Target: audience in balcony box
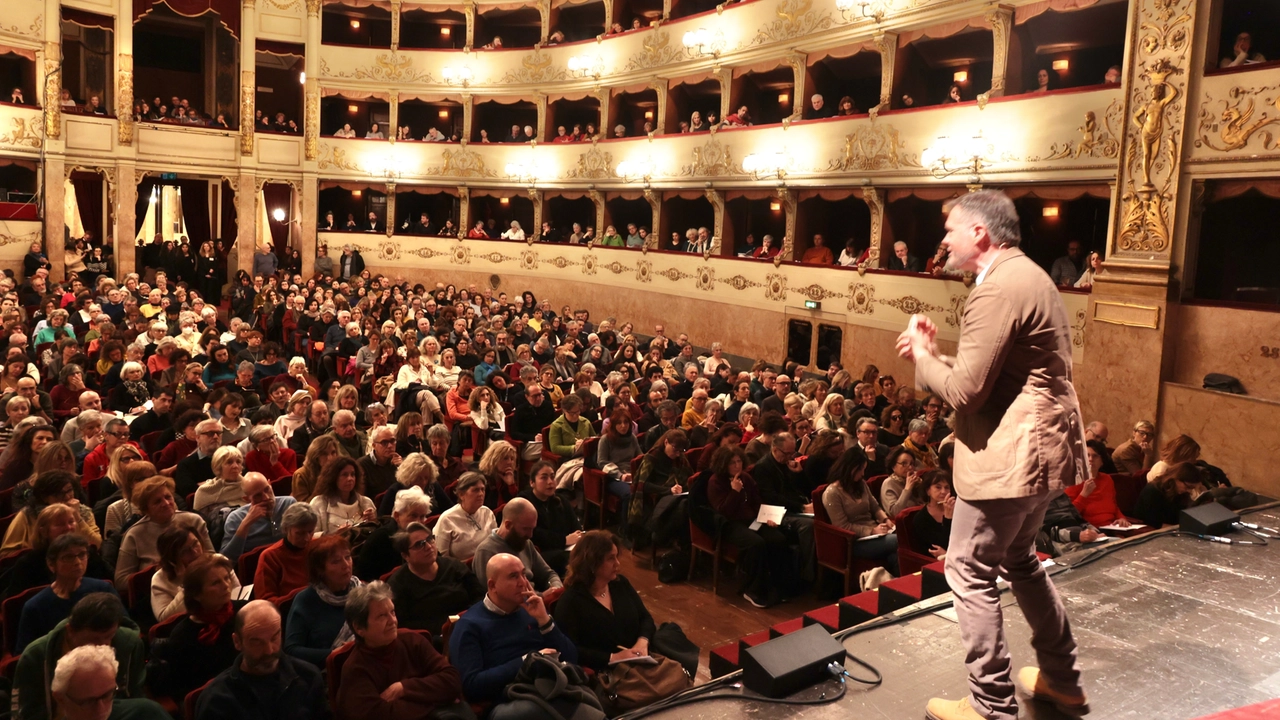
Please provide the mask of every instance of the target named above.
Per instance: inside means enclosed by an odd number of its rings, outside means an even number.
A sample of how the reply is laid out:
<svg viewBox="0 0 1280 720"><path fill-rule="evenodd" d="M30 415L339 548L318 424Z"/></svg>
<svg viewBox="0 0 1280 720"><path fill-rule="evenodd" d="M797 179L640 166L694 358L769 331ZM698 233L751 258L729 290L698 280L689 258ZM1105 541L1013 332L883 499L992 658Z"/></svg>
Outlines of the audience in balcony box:
<svg viewBox="0 0 1280 720"><path fill-rule="evenodd" d="M832 110L826 106L825 101L822 95L816 93L811 96L809 106L804 113L804 119L809 120L831 118L834 114Z"/></svg>
<svg viewBox="0 0 1280 720"><path fill-rule="evenodd" d="M781 252L781 248L775 245L774 239L772 235L767 234L762 237L762 241L760 247L753 252L752 257L757 259L768 260L772 259Z"/></svg>
<svg viewBox="0 0 1280 720"><path fill-rule="evenodd" d="M365 134L365 139L376 139L381 140L385 139L385 136L381 130L378 123L375 122L371 124L369 131Z"/></svg>
<svg viewBox="0 0 1280 720"><path fill-rule="evenodd" d="M833 261L830 248L825 246L823 234L815 234L813 237L813 245L805 251L800 261L805 264L831 265Z"/></svg>
<svg viewBox="0 0 1280 720"><path fill-rule="evenodd" d="M1050 276L1056 286L1063 287L1074 287L1084 271L1081 243L1076 240L1070 240L1067 245L1067 254L1056 259L1051 267Z"/></svg>
<svg viewBox="0 0 1280 720"><path fill-rule="evenodd" d="M905 271L918 273L923 271L923 266L918 257L909 254L908 247L906 243L902 241L896 241L893 246L894 252L893 256L889 258L888 262L887 269L892 270Z"/></svg>
<svg viewBox="0 0 1280 720"><path fill-rule="evenodd" d="M435 127L431 127L423 139L424 142L432 142L436 143L443 142L448 142L449 138L444 135Z"/></svg>
<svg viewBox="0 0 1280 720"><path fill-rule="evenodd" d="M943 104L958 104L964 102L961 89L958 84L952 84L949 89L947 97L944 99Z"/></svg>
<svg viewBox="0 0 1280 720"><path fill-rule="evenodd" d="M520 222L512 219L509 229L501 233L501 239L522 241L526 239L525 233L521 227Z"/></svg>
<svg viewBox="0 0 1280 720"><path fill-rule="evenodd" d="M345 123L339 130L334 133L334 137L339 138L357 138L355 130L351 127L350 123Z"/></svg>
<svg viewBox="0 0 1280 720"><path fill-rule="evenodd" d="M1106 72L1104 78L1104 83L1108 85L1118 85L1121 81L1121 66L1111 66Z"/></svg>
<svg viewBox="0 0 1280 720"><path fill-rule="evenodd" d="M1074 285L1075 288L1085 290L1091 290L1097 273L1101 269L1102 261L1102 256L1097 251L1091 251L1086 258L1086 268Z"/></svg>
<svg viewBox="0 0 1280 720"><path fill-rule="evenodd" d="M25 104L22 88L18 87L14 87L11 93L10 104L21 105Z"/></svg>
<svg viewBox="0 0 1280 720"><path fill-rule="evenodd" d="M1046 93L1053 89L1051 85L1052 76L1050 70L1046 68L1041 68L1037 71L1036 82L1036 87L1028 92L1035 94L1039 94Z"/></svg>
<svg viewBox="0 0 1280 720"><path fill-rule="evenodd" d="M1233 46L1230 55L1223 57L1219 64L1222 69L1266 62L1266 58L1260 53L1252 52L1252 41L1251 34L1247 32L1242 32L1237 35Z"/></svg>
<svg viewBox="0 0 1280 720"><path fill-rule="evenodd" d="M837 116L851 116L856 115L860 112L850 96L844 96L837 102Z"/></svg>

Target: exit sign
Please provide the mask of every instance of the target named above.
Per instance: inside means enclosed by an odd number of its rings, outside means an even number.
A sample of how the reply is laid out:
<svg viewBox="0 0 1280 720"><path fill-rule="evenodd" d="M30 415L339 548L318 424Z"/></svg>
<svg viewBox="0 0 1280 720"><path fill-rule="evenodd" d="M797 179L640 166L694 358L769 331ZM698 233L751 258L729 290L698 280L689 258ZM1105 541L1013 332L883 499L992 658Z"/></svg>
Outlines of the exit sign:
<svg viewBox="0 0 1280 720"><path fill-rule="evenodd" d="M821 304L819 301L807 300L804 303L804 308L812 310L818 310L821 308Z"/></svg>
<svg viewBox="0 0 1280 720"><path fill-rule="evenodd" d="M166 173L161 173L160 178L162 180L177 180L177 173L169 172L164 172Z"/></svg>

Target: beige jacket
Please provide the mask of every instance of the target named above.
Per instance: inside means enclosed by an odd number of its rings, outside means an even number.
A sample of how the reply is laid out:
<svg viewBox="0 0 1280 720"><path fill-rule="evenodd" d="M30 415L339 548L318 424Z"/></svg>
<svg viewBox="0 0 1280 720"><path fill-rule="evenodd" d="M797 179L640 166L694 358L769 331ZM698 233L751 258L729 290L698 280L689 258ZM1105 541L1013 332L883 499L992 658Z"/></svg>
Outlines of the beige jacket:
<svg viewBox="0 0 1280 720"><path fill-rule="evenodd" d="M916 384L939 394L957 411L954 485L958 496L969 501L1034 496L1085 480L1088 473L1079 403L1072 383L1071 330L1064 304L1048 275L1018 248L1001 252L966 300L956 357L917 357Z"/></svg>

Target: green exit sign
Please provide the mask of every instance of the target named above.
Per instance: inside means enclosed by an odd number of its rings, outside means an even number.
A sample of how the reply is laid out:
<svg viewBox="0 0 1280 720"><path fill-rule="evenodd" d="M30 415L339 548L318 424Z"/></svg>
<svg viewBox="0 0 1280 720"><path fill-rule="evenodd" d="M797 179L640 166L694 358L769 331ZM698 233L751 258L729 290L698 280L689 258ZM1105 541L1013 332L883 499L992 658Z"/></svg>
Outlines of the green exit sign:
<svg viewBox="0 0 1280 720"><path fill-rule="evenodd" d="M804 303L804 308L812 310L818 310L821 308L821 304L819 301L807 300Z"/></svg>

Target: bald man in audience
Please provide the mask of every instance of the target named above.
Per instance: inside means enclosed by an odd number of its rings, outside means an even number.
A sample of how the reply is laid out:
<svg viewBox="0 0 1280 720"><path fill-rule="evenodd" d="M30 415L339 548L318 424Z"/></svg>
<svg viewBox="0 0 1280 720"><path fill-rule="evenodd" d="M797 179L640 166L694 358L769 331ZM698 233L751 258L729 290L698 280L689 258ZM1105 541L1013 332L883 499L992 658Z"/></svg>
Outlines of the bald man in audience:
<svg viewBox="0 0 1280 720"><path fill-rule="evenodd" d="M516 556L521 562L527 579L536 592L545 596L554 590L563 590L563 584L560 577L546 562L532 542L533 533L537 525L538 514L534 505L525 498L517 497L507 503L503 509L501 525L496 529L477 547L472 564L473 570L482 584L486 582L486 565L490 558L505 553Z"/></svg>
<svg viewBox="0 0 1280 720"><path fill-rule="evenodd" d="M236 617L232 640L240 654L232 666L214 678L201 694L197 703L195 720L272 720L283 718L290 720L326 720L331 717L323 678L319 670L310 664L282 653L281 616L275 605L265 600L255 600L242 607Z"/></svg>

